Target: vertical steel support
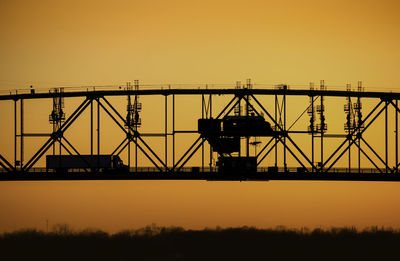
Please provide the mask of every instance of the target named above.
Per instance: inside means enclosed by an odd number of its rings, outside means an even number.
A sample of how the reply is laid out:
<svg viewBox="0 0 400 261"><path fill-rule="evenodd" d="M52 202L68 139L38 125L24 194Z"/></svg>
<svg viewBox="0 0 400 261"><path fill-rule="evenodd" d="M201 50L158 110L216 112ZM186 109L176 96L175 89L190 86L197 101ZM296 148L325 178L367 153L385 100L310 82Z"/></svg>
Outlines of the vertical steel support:
<svg viewBox="0 0 400 261"><path fill-rule="evenodd" d="M61 137L58 137L59 141L59 155L62 155L62 142Z"/></svg>
<svg viewBox="0 0 400 261"><path fill-rule="evenodd" d="M56 153L56 150L55 145L56 147L56 143L55 141L52 145L53 155L57 154ZM56 123L54 120L52 125L53 129L53 134L55 134L56 130ZM55 107L55 99L53 96L53 111Z"/></svg>
<svg viewBox="0 0 400 261"><path fill-rule="evenodd" d="M348 119L348 129L349 127L347 139L348 139L348 167L349 173L350 175L351 169L351 143L352 135L350 135L352 131L351 127L352 125L351 119L352 111L352 105L351 98L349 95L348 100L349 100L348 105L349 106L348 117L351 117L349 118ZM350 85L349 88L350 89L351 89Z"/></svg>
<svg viewBox="0 0 400 261"><path fill-rule="evenodd" d="M283 152L284 160L284 167L285 173L287 169L286 146L286 93L284 93L283 98L283 103L284 109L283 107L284 113L284 118L283 127L285 134L283 138L284 148ZM286 92L285 89L284 91Z"/></svg>
<svg viewBox="0 0 400 261"><path fill-rule="evenodd" d="M98 97L97 100L97 156L98 154L97 160L97 164L96 168L98 169L100 165L100 156L99 158L100 152L100 101Z"/></svg>
<svg viewBox="0 0 400 261"><path fill-rule="evenodd" d="M172 98L172 137L173 141L172 148L172 166L175 166L175 95L173 95Z"/></svg>
<svg viewBox="0 0 400 261"><path fill-rule="evenodd" d="M127 135L128 141L127 147L128 145L128 158L127 156L128 164L128 170L130 170L131 164L131 145L132 133L131 126L132 122L131 115L131 97L129 93L128 97L127 114L127 118L129 118L128 125L128 131ZM135 111L136 113L137 99L137 95L135 95L134 105L135 107ZM127 84L127 89L130 89L130 83ZM136 129L136 124L135 127Z"/></svg>
<svg viewBox="0 0 400 261"><path fill-rule="evenodd" d="M210 159L209 163L210 167L210 172L212 172L212 166L213 154L213 150L211 146L211 144L209 145L210 149ZM212 118L212 94L210 94L209 97L209 104L210 118Z"/></svg>
<svg viewBox="0 0 400 261"><path fill-rule="evenodd" d="M17 166L17 100L14 100L14 167L16 170Z"/></svg>
<svg viewBox="0 0 400 261"><path fill-rule="evenodd" d="M137 141L137 137L135 136L134 140L135 138L135 172L137 172L138 168L138 148Z"/></svg>
<svg viewBox="0 0 400 261"><path fill-rule="evenodd" d="M311 140L312 160L311 158L312 166L312 173L313 173L315 169L314 160L315 156L314 158L314 131L315 127L314 125L315 121L314 116L315 118L314 103L314 96L311 96L312 116L313 120L311 126L312 127L311 131L311 135L312 141Z"/></svg>
<svg viewBox="0 0 400 261"><path fill-rule="evenodd" d="M386 169L386 173L390 172L389 171L388 166L388 101L385 101L386 105L385 110L385 157Z"/></svg>
<svg viewBox="0 0 400 261"><path fill-rule="evenodd" d="M202 172L204 172L204 153L205 155L204 146L204 142L202 144L202 157L201 162ZM204 94L201 95L202 101L201 99L202 107L202 119L204 119L204 104L205 106ZM204 138L202 139L204 140Z"/></svg>
<svg viewBox="0 0 400 261"><path fill-rule="evenodd" d="M247 136L246 139L246 156L248 157L250 156L249 141L249 136ZM248 110L249 112L249 95L247 95L246 106L246 117L250 116L249 115Z"/></svg>
<svg viewBox="0 0 400 261"><path fill-rule="evenodd" d="M276 136L275 138L275 167L277 167L278 149L277 151L278 147L278 140ZM278 123L277 114L278 109L277 108L278 104L277 95L275 95L275 122ZM275 131L277 130L277 126L275 126Z"/></svg>
<svg viewBox="0 0 400 261"><path fill-rule="evenodd" d="M24 114L23 109L23 100L21 97L20 104L20 162L21 170L23 166L24 146L23 142L24 142L23 138L24 132L24 125L23 118Z"/></svg>
<svg viewBox="0 0 400 261"><path fill-rule="evenodd" d="M91 145L90 152L91 150L91 155L93 155L93 99L91 99L90 102L91 107L90 110L90 133L91 131L90 138Z"/></svg>
<svg viewBox="0 0 400 261"><path fill-rule="evenodd" d="M395 163L396 168L395 170L397 174L398 172L398 110L397 112L398 105L398 101L396 98L395 105L396 105L395 112L395 158L396 162Z"/></svg>
<svg viewBox="0 0 400 261"><path fill-rule="evenodd" d="M358 142L358 173L360 173L361 167L361 126L358 126L357 136ZM360 107L361 102L360 101L360 97L357 98L358 107ZM358 125L360 125L360 119L357 121L359 121ZM361 108L358 109L361 110ZM359 112L360 114L360 111Z"/></svg>
<svg viewBox="0 0 400 261"><path fill-rule="evenodd" d="M128 160L127 165L128 163L128 169L130 169L131 155L131 131L129 127L128 132Z"/></svg>
<svg viewBox="0 0 400 261"><path fill-rule="evenodd" d="M100 155L100 103L98 99L97 100L97 155ZM99 160L99 157L98 158Z"/></svg>
<svg viewBox="0 0 400 261"><path fill-rule="evenodd" d="M238 102L238 109L239 107L238 114L240 116L242 116L241 109L241 97L243 96L238 97L239 101ZM239 143L240 141L239 150L238 156L241 157L242 144L242 140L240 136L239 139Z"/></svg>
<svg viewBox="0 0 400 261"><path fill-rule="evenodd" d="M358 173L360 173L361 167L361 140L359 137L357 138L358 140ZM360 130L358 134L358 135L362 135L360 133Z"/></svg>
<svg viewBox="0 0 400 261"><path fill-rule="evenodd" d="M134 133L135 149L135 171L137 174L138 168L138 126L139 125L135 124L134 129ZM138 105L138 95L135 94L135 103L134 101L135 107L137 103ZM136 110L136 107L135 108Z"/></svg>
<svg viewBox="0 0 400 261"><path fill-rule="evenodd" d="M138 141L137 134L137 126L135 126L135 131L134 136L135 134L134 138L135 142L135 172L139 171L138 170L138 143L137 139Z"/></svg>
<svg viewBox="0 0 400 261"><path fill-rule="evenodd" d="M165 160L166 170L167 172L168 160L167 162L168 156L167 158L168 152L168 132L167 134L168 128L168 109L167 111L168 103L168 97L169 96L165 95Z"/></svg>
<svg viewBox="0 0 400 261"><path fill-rule="evenodd" d="M321 112L321 145L321 152L320 156L321 168L321 173L323 170L323 147L323 138L325 121L324 117L324 108L323 99L324 101L322 94L320 98Z"/></svg>
<svg viewBox="0 0 400 261"><path fill-rule="evenodd" d="M348 164L349 174L351 171L351 138L350 133L349 131L348 144Z"/></svg>

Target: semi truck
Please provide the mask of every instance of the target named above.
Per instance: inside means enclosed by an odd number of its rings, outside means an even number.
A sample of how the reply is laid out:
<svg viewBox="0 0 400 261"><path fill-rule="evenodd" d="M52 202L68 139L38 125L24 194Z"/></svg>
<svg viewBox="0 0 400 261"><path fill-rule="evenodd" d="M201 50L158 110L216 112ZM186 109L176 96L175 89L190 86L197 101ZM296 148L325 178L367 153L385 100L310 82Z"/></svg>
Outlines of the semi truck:
<svg viewBox="0 0 400 261"><path fill-rule="evenodd" d="M119 156L113 155L46 155L46 170L52 170L61 171L65 172L71 169L94 169L102 171L117 170L127 170L127 166L123 164L123 163Z"/></svg>

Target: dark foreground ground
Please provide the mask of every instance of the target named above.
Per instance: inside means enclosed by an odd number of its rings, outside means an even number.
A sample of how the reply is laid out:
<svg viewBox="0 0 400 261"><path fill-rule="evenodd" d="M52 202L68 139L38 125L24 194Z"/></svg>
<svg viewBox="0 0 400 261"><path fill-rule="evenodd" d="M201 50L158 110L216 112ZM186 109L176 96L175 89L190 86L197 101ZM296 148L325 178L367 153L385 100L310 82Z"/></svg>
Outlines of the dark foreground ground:
<svg viewBox="0 0 400 261"><path fill-rule="evenodd" d="M87 230L76 232L71 231L67 226L59 226L52 232L46 233L35 230L26 230L3 234L0 238L0 260L400 260L400 231L373 228L362 231L358 231L352 228L334 228L330 230L292 230L282 229L266 230L251 228L207 229L199 231L187 230L180 228L163 228L152 226L137 230L124 231L111 235L101 231Z"/></svg>

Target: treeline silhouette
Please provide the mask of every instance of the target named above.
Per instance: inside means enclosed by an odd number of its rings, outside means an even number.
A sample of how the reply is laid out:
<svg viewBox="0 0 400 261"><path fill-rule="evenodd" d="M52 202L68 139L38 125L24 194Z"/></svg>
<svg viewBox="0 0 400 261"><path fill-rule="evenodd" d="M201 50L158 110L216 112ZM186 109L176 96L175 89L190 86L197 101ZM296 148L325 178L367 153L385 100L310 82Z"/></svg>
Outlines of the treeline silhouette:
<svg viewBox="0 0 400 261"><path fill-rule="evenodd" d="M0 235L0 260L400 260L400 231L386 228L373 227L360 231L353 227L322 229L287 229L283 227L278 227L274 229L259 229L251 227L205 229L201 230L186 230L180 227L161 227L154 225L134 230L125 230L114 234L110 234L100 230L90 229L75 231L65 224L55 226L51 232L46 232L34 229L26 229Z"/></svg>

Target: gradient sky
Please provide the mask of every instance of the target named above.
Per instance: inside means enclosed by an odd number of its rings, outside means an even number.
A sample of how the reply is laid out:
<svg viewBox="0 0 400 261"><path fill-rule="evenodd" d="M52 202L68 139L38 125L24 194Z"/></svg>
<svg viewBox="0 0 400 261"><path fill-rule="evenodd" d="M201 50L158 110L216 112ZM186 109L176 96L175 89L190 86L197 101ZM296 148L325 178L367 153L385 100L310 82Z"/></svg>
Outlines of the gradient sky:
<svg viewBox="0 0 400 261"><path fill-rule="evenodd" d="M355 85L361 79L368 90L400 91L398 72L400 67L399 2L394 0L368 1L231 1L80 1L2 0L0 4L0 91L28 88L32 84L35 88L119 84L138 79L144 84L161 83L218 83L233 84L251 77L254 83L304 85L324 79L329 87L344 89L347 82ZM42 227L47 217L52 223L65 222L77 227L95 226L113 231L124 228L142 226L153 222L169 225L183 225L187 227L253 225L265 227L279 225L295 226L366 225L382 225L400 227L400 214L398 210L400 195L399 185L394 183L294 182L242 183L221 182L62 182L22 183L0 182L0 209L4 214L0 216L0 231L31 226ZM27 129L38 132L51 130L47 121L51 108L51 101L35 101L26 103L26 110L35 115L25 120ZM162 129L162 120L149 121L162 107L161 101L142 98L144 130ZM326 108L340 106L340 112L326 110L329 129L342 131L344 120L343 101L329 100ZM181 99L177 105L186 109L177 116L193 128L197 118L195 109L188 109L190 104L201 104L199 100ZM0 152L12 161L12 128L1 128ZM0 112L5 122L12 123L12 102L0 102ZM71 139L74 143L87 142L87 137L81 137L79 128L71 129ZM365 135L375 136L375 145L382 149L379 125ZM102 145L102 151L108 151L119 141L109 140ZM66 114L71 113L78 100L66 101ZM104 134L113 133L115 127L105 127ZM28 141L32 147L40 144L43 140ZM121 98L119 107L123 112L126 101ZM292 100L288 106L296 107L299 102ZM290 114L289 119L295 119L298 114ZM365 108L374 104L365 101ZM308 99L300 102L306 107ZM122 138L122 133L113 137Z"/></svg>

